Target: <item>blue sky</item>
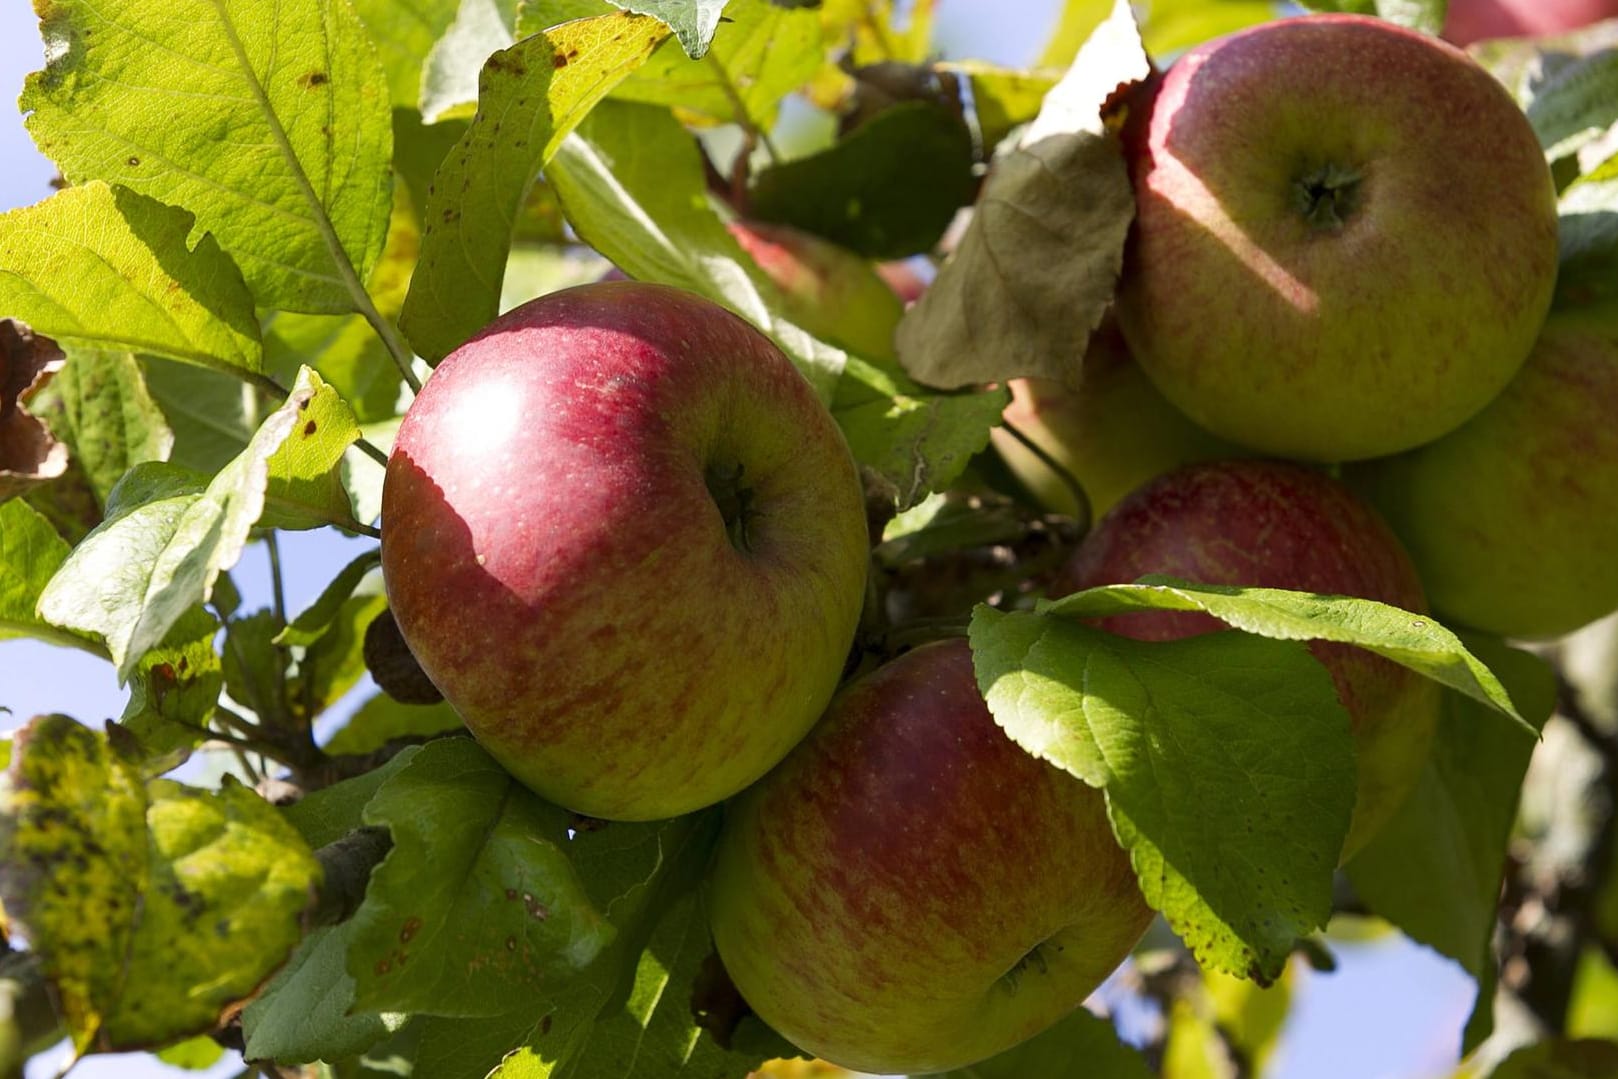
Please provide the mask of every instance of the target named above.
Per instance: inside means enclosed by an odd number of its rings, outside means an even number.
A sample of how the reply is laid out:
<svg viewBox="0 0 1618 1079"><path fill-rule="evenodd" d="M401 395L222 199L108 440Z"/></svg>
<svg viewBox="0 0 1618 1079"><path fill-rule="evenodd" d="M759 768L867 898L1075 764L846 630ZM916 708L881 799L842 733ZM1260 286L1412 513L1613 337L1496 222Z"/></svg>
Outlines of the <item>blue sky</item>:
<svg viewBox="0 0 1618 1079"><path fill-rule="evenodd" d="M1454 965L1395 936L1379 942L1340 947L1338 974L1306 976L1279 1051L1267 1074L1274 1079L1420 1079L1447 1074L1472 998L1472 984ZM37 712L60 711L94 724L121 713L125 698L108 664L84 654L27 641L0 641L0 705L11 709L10 716L0 711L0 730L9 729ZM1036 54L1059 5L1053 0L940 0L939 38L951 58L977 57L1012 64L1027 62ZM311 602L332 574L359 551L361 542L326 533L289 533L282 542L288 605L294 611ZM53 167L36 152L15 109L0 107L0 210L33 203L49 195ZM26 73L43 63L37 27L28 5L12 0L0 5L0 96L13 103ZM91 1058L73 1072L82 1079L152 1079L188 1075L138 1057ZM266 604L269 593L267 559L261 546L250 547L234 574L249 606ZM52 1075L63 1059L51 1053L35 1059L29 1079ZM209 1074L234 1074L240 1064L227 1062Z"/></svg>

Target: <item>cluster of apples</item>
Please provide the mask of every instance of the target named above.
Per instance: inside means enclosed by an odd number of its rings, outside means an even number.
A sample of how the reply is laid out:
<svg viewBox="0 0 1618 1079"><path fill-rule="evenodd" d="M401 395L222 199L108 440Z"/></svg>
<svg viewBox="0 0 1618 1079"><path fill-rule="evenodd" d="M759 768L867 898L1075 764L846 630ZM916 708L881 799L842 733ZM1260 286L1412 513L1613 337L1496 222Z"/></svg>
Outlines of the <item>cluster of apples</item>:
<svg viewBox="0 0 1618 1079"><path fill-rule="evenodd" d="M617 280L549 294L505 314L440 364L401 424L383 491L383 565L392 612L414 656L488 751L538 794L588 817L657 820L730 799L707 893L716 948L749 1006L806 1051L866 1072L935 1072L966 1065L1027 1039L1078 1005L1136 944L1151 918L1097 791L1015 747L987 712L964 640L928 643L842 686L866 593L871 538L859 472L833 418L781 352L738 316L674 288ZM1103 517L1051 583L1052 594L1154 574L1368 597L1510 636L1559 634L1618 606L1618 436L1602 406L1618 397L1618 343L1572 316L1547 320L1557 265L1556 190L1534 134L1510 97L1457 48L1367 18L1319 16L1273 23L1196 48L1136 95L1123 136L1139 207L1112 318L1092 338L1073 386L1020 382L1007 417L1077 476ZM1349 646L1316 645L1352 720L1359 760L1358 800L1344 859L1365 843L1413 784L1437 719L1437 688L1400 667ZM736 237L794 300L798 320L867 353L889 351L898 305L866 264L784 233L737 225ZM1141 612L1104 628L1161 641L1221 628L1205 616ZM1042 463L1003 440L1000 452L1036 493L1059 491Z"/></svg>

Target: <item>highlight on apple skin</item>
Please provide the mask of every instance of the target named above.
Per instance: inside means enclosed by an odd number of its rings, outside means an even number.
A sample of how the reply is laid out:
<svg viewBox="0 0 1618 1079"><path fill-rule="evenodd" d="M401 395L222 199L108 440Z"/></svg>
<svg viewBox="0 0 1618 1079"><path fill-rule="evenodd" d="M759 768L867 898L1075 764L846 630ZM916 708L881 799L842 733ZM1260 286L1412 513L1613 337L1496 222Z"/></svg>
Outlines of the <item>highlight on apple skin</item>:
<svg viewBox="0 0 1618 1079"><path fill-rule="evenodd" d="M1023 751L998 728L977 687L968 643L959 639L923 645L845 687L815 730L775 771L728 806L709 889L711 921L718 952L741 995L759 1016L804 1050L846 1067L870 1073L932 1073L965 1066L1020 1043L1069 1013L1127 956L1151 920L1126 855L1113 838L1101 792Z"/></svg>
<svg viewBox="0 0 1618 1079"><path fill-rule="evenodd" d="M1063 595L1100 585L1132 582L1147 574L1165 574L1200 583L1279 588L1373 599L1421 614L1428 610L1422 584L1408 554L1379 515L1338 481L1305 466L1273 461L1241 460L1194 464L1169 473L1131 494L1108 513L1053 578L1050 595ZM1420 775L1436 726L1440 704L1438 684L1391 661L1354 646L1316 640L1310 651L1327 669L1350 719L1357 757L1357 798L1351 826L1341 857L1344 862L1364 846L1404 799ZM1138 640L1163 641L1228 629L1224 623L1199 612L1132 612L1100 620L1101 628Z"/></svg>
<svg viewBox="0 0 1618 1079"><path fill-rule="evenodd" d="M1618 428L1612 412L1618 397L1618 332L1602 314L1554 313L1517 378L1484 411L1450 435L1405 454L1359 464L1345 471L1345 479L1379 508L1408 547L1439 615L1463 625L1515 638L1546 638L1568 633L1618 608Z"/></svg>
<svg viewBox="0 0 1618 1079"><path fill-rule="evenodd" d="M1502 390L1525 360L1549 307L1558 262L1557 215L1553 181L1534 130L1507 92L1460 49L1369 16L1314 15L1263 24L1192 49L1143 92L1131 111L1124 138L1138 204L1116 302L1121 327L1137 361L1172 403L1214 434L1276 456L1332 463L1407 450L1455 429Z"/></svg>
<svg viewBox="0 0 1618 1079"><path fill-rule="evenodd" d="M869 546L862 491L851 454L833 418L789 361L755 328L715 304L669 287L616 281L544 295L507 313L443 360L401 424L384 484L382 566L392 610L410 650L483 746L524 784L567 809L608 819L654 819L686 813L729 796L763 775L801 738L823 711L840 677L863 600Z"/></svg>

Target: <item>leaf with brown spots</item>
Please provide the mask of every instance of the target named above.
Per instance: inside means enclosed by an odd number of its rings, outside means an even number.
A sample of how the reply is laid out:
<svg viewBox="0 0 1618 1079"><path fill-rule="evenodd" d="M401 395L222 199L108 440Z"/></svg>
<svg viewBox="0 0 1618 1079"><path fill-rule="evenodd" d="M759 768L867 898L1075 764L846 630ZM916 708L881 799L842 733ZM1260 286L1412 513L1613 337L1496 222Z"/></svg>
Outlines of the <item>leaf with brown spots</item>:
<svg viewBox="0 0 1618 1079"><path fill-rule="evenodd" d="M301 917L321 874L309 848L271 806L238 784L207 792L160 779L142 786L138 771L111 748L106 738L62 715L37 718L19 738L14 760L0 787L0 899L25 930L57 992L75 1047L82 1052L147 1048L214 1028L226 1007L250 994L285 958L302 934Z"/></svg>
<svg viewBox="0 0 1618 1079"><path fill-rule="evenodd" d="M367 802L363 821L390 828L394 846L374 873L353 932L347 968L355 983L354 1008L468 1017L495 1016L511 1010L514 999L550 997L588 966L613 938L615 930L592 902L567 854L567 814L526 791L470 739L447 739L426 744Z"/></svg>
<svg viewBox="0 0 1618 1079"><path fill-rule="evenodd" d="M269 460L264 510L258 523L265 528L306 529L331 524L354 531L357 526L339 466L345 451L361 434L352 409L312 368L301 368L292 395L300 401L291 431Z"/></svg>
<svg viewBox="0 0 1618 1079"><path fill-rule="evenodd" d="M38 392L65 363L65 355L52 339L33 333L25 324L11 319L0 319L0 500L9 499L34 486L60 476L68 469L68 447L55 438L49 428L25 408L28 399Z"/></svg>

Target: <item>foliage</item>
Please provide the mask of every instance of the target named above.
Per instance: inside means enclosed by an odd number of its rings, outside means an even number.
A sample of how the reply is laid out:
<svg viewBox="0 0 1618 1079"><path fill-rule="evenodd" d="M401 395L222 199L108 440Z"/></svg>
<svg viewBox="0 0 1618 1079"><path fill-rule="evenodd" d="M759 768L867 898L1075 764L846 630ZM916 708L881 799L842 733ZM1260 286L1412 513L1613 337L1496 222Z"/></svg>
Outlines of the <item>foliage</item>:
<svg viewBox="0 0 1618 1079"><path fill-rule="evenodd" d="M23 1029L27 1009L0 1006L0 1076L62 1028L77 1053L143 1048L184 1067L206 1067L230 1044L252 1061L327 1065L331 1075L409 1074L419 1079L696 1076L731 1079L798 1051L727 995L710 948L702 883L722 809L656 823L606 823L579 818L523 789L461 731L453 709L378 696L337 708L363 676L365 631L387 605L368 548L305 611L243 610L231 574L246 549L289 530L330 529L375 540L387 440L432 366L512 303L594 275L605 258L631 277L687 288L742 315L776 342L832 412L864 472L874 520L888 523L850 673L866 669L941 622L970 635L980 687L997 722L1024 749L1105 793L1110 822L1166 932L1142 947L1207 969L1180 980L1144 978L1165 1016L1151 1062L1085 1010L1002 1056L950 1076L1193 1074L1264 1053L1286 1008L1287 969L1349 901L1461 964L1484 989L1467 1048L1488 1033L1501 888L1534 736L1559 704L1551 668L1528 653L1369 601L1151 579L1037 603L1037 573L1079 528L1033 509L984 452L1017 376L1064 377L1112 299L1134 209L1118 131L1154 57L1270 16L1272 5L1228 0L1154 1L1139 24L1125 3L1069 0L1037 64L1021 69L933 56L930 3L881 0L459 0L128 0L120 5L37 3L48 60L21 98L32 137L63 171L64 188L38 204L0 214L0 317L61 349L14 387L21 352L0 353L0 434L28 429L28 459L0 441L0 634L82 649L111 663L130 697L102 732L63 716L36 717L0 749L0 932L17 932L33 965L16 983L54 1005L44 1029ZM1611 316L1618 262L1615 52L1480 52L1518 97L1558 172L1564 264L1556 304ZM1329 678L1303 642L1350 642L1412 668L1446 687L1439 738L1414 795L1375 842L1335 873L1354 801L1353 740ZM740 214L806 227L870 258L933 257L942 268L895 331L898 357L855 355L783 315L782 288L724 227ZM1239 631L1153 644L1104 634L1090 620L1141 608L1206 612ZM1611 1043L1552 1039L1511 1056L1495 1075L1608 1075ZM798 92L840 130L792 159L776 143ZM205 787L162 777L205 745L234 755L230 776ZM1373 13L1433 32L1442 3L1311 4ZM318 746L313 722L328 711L345 724ZM1618 880L1591 907L1618 910ZM302 800L274 805L279 776Z"/></svg>

